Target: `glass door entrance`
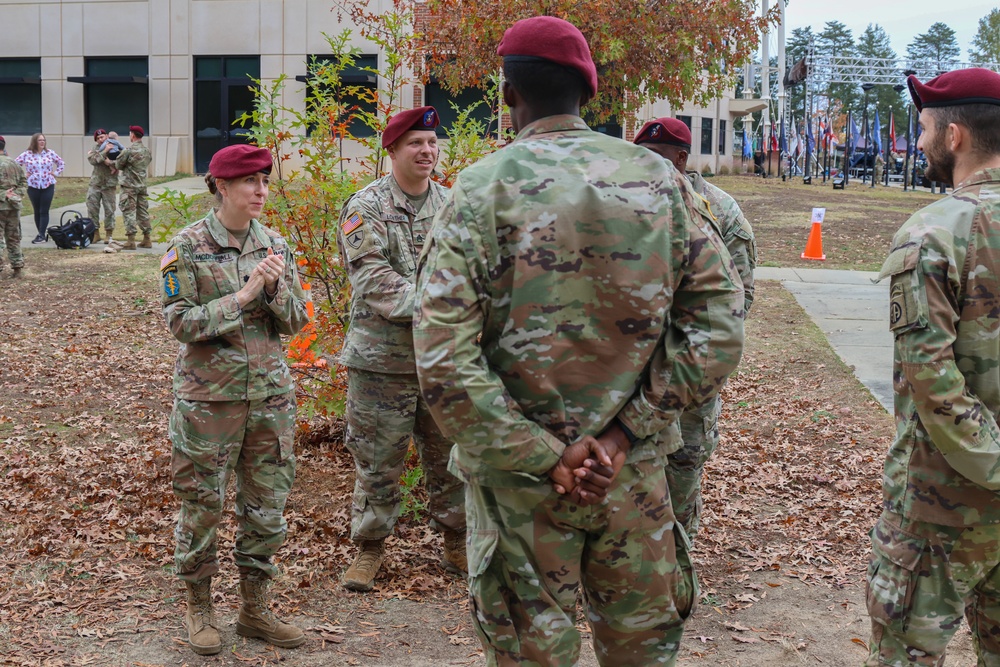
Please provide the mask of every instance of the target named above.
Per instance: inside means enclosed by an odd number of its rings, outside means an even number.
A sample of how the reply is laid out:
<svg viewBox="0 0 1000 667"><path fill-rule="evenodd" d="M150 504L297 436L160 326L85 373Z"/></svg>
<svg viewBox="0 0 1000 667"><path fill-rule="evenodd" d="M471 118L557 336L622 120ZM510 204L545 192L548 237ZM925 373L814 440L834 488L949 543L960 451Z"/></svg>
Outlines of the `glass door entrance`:
<svg viewBox="0 0 1000 667"><path fill-rule="evenodd" d="M247 143L246 130L233 124L241 115L252 110L254 99L252 78L260 78L260 56L195 56L194 124L195 134L194 146L195 168L198 173L206 172L212 157L220 148L239 143Z"/></svg>

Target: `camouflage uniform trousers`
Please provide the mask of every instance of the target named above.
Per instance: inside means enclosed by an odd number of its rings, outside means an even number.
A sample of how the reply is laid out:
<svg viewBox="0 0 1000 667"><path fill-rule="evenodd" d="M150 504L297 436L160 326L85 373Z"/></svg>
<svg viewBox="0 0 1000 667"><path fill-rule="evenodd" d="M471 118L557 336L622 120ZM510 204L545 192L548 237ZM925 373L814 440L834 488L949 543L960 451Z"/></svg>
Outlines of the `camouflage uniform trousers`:
<svg viewBox="0 0 1000 667"><path fill-rule="evenodd" d="M21 247L21 241L22 235L21 231L20 210L0 210L0 269L4 268L5 258L9 260L12 268L24 267L23 253Z"/></svg>
<svg viewBox="0 0 1000 667"><path fill-rule="evenodd" d="M175 565L179 578L188 581L199 581L218 573L217 536L229 475L236 470L236 513L238 524L234 550L235 560L242 577L253 579L271 579L279 573L271 558L285 541L287 525L283 512L295 475L294 437L296 404L294 391L252 401L199 401L176 399L170 421L170 434L173 445L172 466L174 494L182 501L176 531Z"/></svg>
<svg viewBox="0 0 1000 667"><path fill-rule="evenodd" d="M104 228L106 232L110 233L114 230L115 224L115 197L117 188L113 186L108 188L100 189L94 186L90 186L87 191L86 204L88 212L88 216L92 219L96 227L100 228L100 215L102 204L104 212Z"/></svg>
<svg viewBox="0 0 1000 667"><path fill-rule="evenodd" d="M946 646L959 627L963 613L968 621L981 667L1000 667L1000 524L977 525L968 527L943 526L907 519L897 514L884 511L871 534L873 548L868 570L867 604L873 627L867 666L891 665L895 666L918 665L937 666L943 664Z"/></svg>
<svg viewBox="0 0 1000 667"><path fill-rule="evenodd" d="M474 483L467 485L469 588L472 620L491 666L510 665L537 667L578 664L581 639L575 626L578 589L583 586L599 664L623 667L675 664L684 624L698 597L697 580L688 554L689 544L681 526L674 521L662 462L642 461L624 467L604 503L584 509L556 494L547 480L520 488L485 487Z"/></svg>
<svg viewBox="0 0 1000 667"><path fill-rule="evenodd" d="M136 234L138 227L144 234L151 232L150 220L148 210L147 191L146 187L138 188L123 187L121 189L120 202L126 233L130 235Z"/></svg>
<svg viewBox="0 0 1000 667"><path fill-rule="evenodd" d="M706 404L684 410L679 420L682 444L680 449L669 455L666 473L674 514L692 541L699 530L702 507L701 483L705 464L717 448L719 441L718 419L721 407L721 398L717 396Z"/></svg>
<svg viewBox="0 0 1000 667"><path fill-rule="evenodd" d="M442 435L421 396L416 374L387 374L349 368L345 444L355 459L356 477L353 497L351 536L354 541L383 539L391 534L399 516L401 495L399 486L411 437L420 456L428 496L431 525L438 530L465 531L464 483L446 470L452 443Z"/></svg>

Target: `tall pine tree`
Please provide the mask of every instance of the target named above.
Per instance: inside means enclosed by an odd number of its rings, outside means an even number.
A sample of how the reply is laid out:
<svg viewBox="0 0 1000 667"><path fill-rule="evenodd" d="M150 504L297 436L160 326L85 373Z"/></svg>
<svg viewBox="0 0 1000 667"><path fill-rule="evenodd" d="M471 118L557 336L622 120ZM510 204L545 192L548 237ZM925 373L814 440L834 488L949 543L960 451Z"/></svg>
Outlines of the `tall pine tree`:
<svg viewBox="0 0 1000 667"><path fill-rule="evenodd" d="M870 123L876 108L878 111L881 125L884 145L886 132L889 125L890 108L894 114L898 137L901 129L905 127L907 100L890 85L881 84L874 87L868 94L868 110ZM891 46L890 38L883 28L876 24L869 24L857 41L856 54L868 60L885 59L895 60L898 56ZM861 104L854 110L860 122L864 108L864 93L859 84L856 88ZM900 84L905 83L901 77Z"/></svg>
<svg viewBox="0 0 1000 667"><path fill-rule="evenodd" d="M927 32L916 36L912 42L907 46L907 59L916 70L922 66L933 69L938 72L948 71L958 62L960 51L957 41L955 31L942 22L933 23Z"/></svg>
<svg viewBox="0 0 1000 667"><path fill-rule="evenodd" d="M972 41L972 46L969 50L969 57L975 63L985 63L1000 64L1000 9L993 9L989 14L979 20L977 32Z"/></svg>
<svg viewBox="0 0 1000 667"><path fill-rule="evenodd" d="M835 119L840 119L835 125L834 130L839 133L843 130L841 123L845 121L842 115L848 110L861 105L857 85L849 83L829 83L824 90L819 91L820 95L825 95L826 100L821 103L827 106L827 115ZM817 52L830 57L854 55L855 51L854 37L852 31L844 24L838 21L829 21L822 32L817 36Z"/></svg>

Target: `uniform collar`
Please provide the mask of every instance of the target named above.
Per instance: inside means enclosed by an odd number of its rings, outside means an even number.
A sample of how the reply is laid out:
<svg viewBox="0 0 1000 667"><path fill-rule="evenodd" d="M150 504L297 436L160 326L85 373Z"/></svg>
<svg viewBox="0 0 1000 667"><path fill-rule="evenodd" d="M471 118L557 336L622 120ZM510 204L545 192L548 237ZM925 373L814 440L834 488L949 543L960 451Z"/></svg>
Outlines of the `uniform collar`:
<svg viewBox="0 0 1000 667"><path fill-rule="evenodd" d="M271 246L268 237L263 233L263 229L257 218L250 221L249 235L246 242L241 252L251 251L269 247ZM213 239L219 248L229 248L233 247L229 241L229 232L218 219L215 214L215 209L213 208L206 217L208 228Z"/></svg>
<svg viewBox="0 0 1000 667"><path fill-rule="evenodd" d="M954 191L989 182L1000 182L1000 168L985 169L975 172L964 181L954 188Z"/></svg>
<svg viewBox="0 0 1000 667"><path fill-rule="evenodd" d="M523 140L538 134L568 131L591 131L585 122L578 116L567 114L560 114L546 117L535 121L523 127L516 137L515 141Z"/></svg>
<svg viewBox="0 0 1000 667"><path fill-rule="evenodd" d="M696 171L687 171L686 174L687 177L696 191L701 192L705 183L704 179L700 173Z"/></svg>
<svg viewBox="0 0 1000 667"><path fill-rule="evenodd" d="M386 177L390 179L390 190L394 207L411 215L421 217L414 209L409 199L402 190L391 173ZM428 208L428 203L437 196L434 181L430 180L428 187L428 195L420 211L437 210L433 208Z"/></svg>

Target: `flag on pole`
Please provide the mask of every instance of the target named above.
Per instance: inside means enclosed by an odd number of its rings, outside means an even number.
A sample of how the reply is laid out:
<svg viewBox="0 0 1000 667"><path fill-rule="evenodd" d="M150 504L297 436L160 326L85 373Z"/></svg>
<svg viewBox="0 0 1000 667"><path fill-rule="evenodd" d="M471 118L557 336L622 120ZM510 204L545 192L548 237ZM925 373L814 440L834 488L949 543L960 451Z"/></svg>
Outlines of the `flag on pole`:
<svg viewBox="0 0 1000 667"><path fill-rule="evenodd" d="M820 144L821 148L827 148L826 121L820 117L819 122L819 133Z"/></svg>
<svg viewBox="0 0 1000 667"><path fill-rule="evenodd" d="M833 148L836 144L836 138L833 131L832 125L832 121L828 118L826 123L825 136L825 143L829 148Z"/></svg>
<svg viewBox="0 0 1000 667"><path fill-rule="evenodd" d="M890 120L889 136L890 142L890 150L896 152L897 148L896 144L897 140L895 124L894 114L892 114Z"/></svg>
<svg viewBox="0 0 1000 667"><path fill-rule="evenodd" d="M872 127L872 140L878 153L882 153L881 128L877 108L874 113L874 117Z"/></svg>
<svg viewBox="0 0 1000 667"><path fill-rule="evenodd" d="M915 144L912 114L908 114L908 125L906 137L907 139L907 145L906 150L907 156L911 156L915 154Z"/></svg>
<svg viewBox="0 0 1000 667"><path fill-rule="evenodd" d="M815 143L812 130L811 123L811 119L807 119L806 126L806 137L807 151L811 153L815 151Z"/></svg>
<svg viewBox="0 0 1000 667"><path fill-rule="evenodd" d="M771 132L770 151L779 151L779 146L777 134L777 129L774 121L772 119L771 124Z"/></svg>
<svg viewBox="0 0 1000 667"><path fill-rule="evenodd" d="M860 137L860 133L857 126L854 118L852 113L850 123L851 146L857 149Z"/></svg>
<svg viewBox="0 0 1000 667"><path fill-rule="evenodd" d="M747 159L752 158L752 148L745 127L743 130L743 135L742 158Z"/></svg>

